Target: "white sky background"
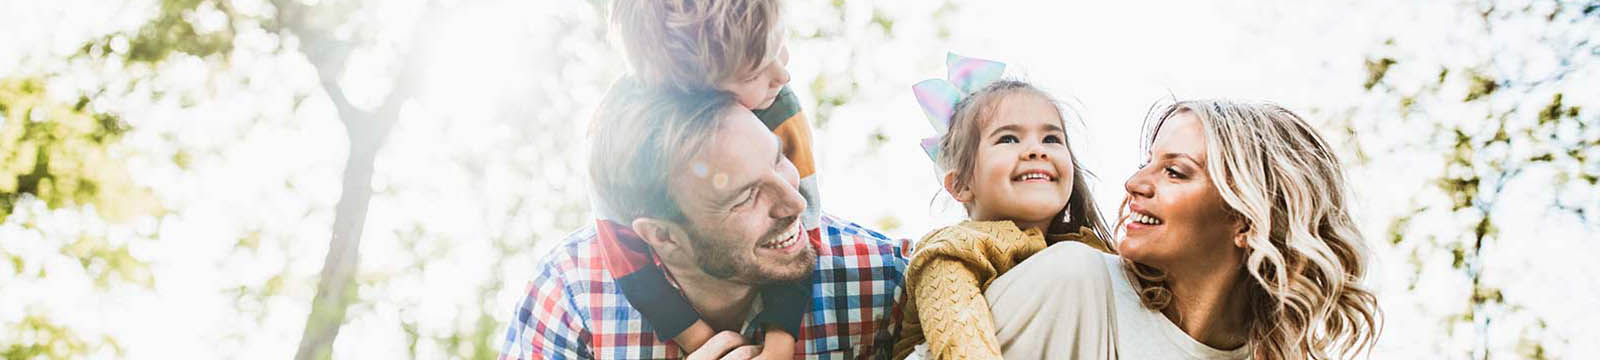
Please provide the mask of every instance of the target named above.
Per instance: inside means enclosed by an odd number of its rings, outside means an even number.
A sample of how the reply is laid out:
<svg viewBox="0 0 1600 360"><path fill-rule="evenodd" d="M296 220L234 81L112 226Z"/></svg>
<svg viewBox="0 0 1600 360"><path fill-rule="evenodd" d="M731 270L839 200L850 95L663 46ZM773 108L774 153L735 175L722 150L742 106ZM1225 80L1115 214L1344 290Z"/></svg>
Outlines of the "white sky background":
<svg viewBox="0 0 1600 360"><path fill-rule="evenodd" d="M1122 183L1141 161L1138 133L1151 104L1172 94L1180 98L1226 97L1275 101L1320 123L1312 109L1340 109L1361 103L1364 60L1396 33L1413 42L1435 41L1444 64L1453 52L1484 51L1478 46L1452 43L1457 3L1372 1L1274 2L967 1L953 17L948 42L932 37L934 2L846 3L850 20L832 19L823 2L790 0L792 87L808 105L815 96L809 82L825 74L847 73L859 82L859 93L815 133L824 210L870 227L898 223L888 234L912 239L961 217L955 206L939 193L932 165L915 143L932 132L908 90L915 81L943 76L945 51L1006 62L1009 74L1031 82L1064 99L1076 99L1086 126L1069 135L1082 165L1096 173L1095 196L1108 217L1123 197ZM342 129L324 103L290 111L273 101L316 87L300 58L263 55L226 75L267 79L259 89L225 89L215 102L178 110L167 104L117 104L137 130L126 139L131 171L178 214L107 228L118 239L160 234L136 247L136 255L155 264L156 291L117 290L99 296L80 281L1 283L0 320L10 324L23 314L47 313L81 333L114 335L135 358L207 357L284 358L294 353L328 237L344 149ZM471 6L436 35L447 45L434 59L443 70L429 77L425 100L406 110L379 157L361 264L365 275L394 278L365 298L375 300L344 327L335 352L341 357L405 357L402 322L420 323L423 334L446 334L470 327L477 308L488 307L504 325L531 271L533 257L492 270L481 264L495 249L482 238L503 233L552 240L573 229L554 226L555 209L502 222L494 213L508 192L560 198L582 184L552 163L583 161L581 152L527 153L518 143L541 140L519 138L484 111L506 73L571 80L551 85L574 93L572 102L534 104L581 109L571 123L581 125L608 83L623 71L619 55L604 44L568 44L558 48L595 59L558 68L506 61L510 46L549 46L569 30L553 19L576 19L581 27L599 23L583 1L495 1ZM1413 274L1402 251L1382 244L1388 219L1406 209L1409 192L1439 169L1425 158L1383 161L1352 175L1359 205L1355 212L1377 255L1369 276L1389 319L1374 358L1456 358L1470 348L1470 326L1446 329L1439 318L1458 311L1467 291L1446 254L1427 254L1423 274ZM1511 316L1492 333L1499 349L1515 348L1517 337L1543 338L1556 358L1600 353L1594 309L1600 309L1600 268L1590 264L1600 248L1594 231L1540 216L1533 204L1508 207L1527 214L1501 226L1508 238L1496 244L1499 266L1526 270L1494 274L1490 280L1549 323L1546 332L1523 333L1528 318ZM146 2L0 0L0 77L70 68L50 61L93 36L137 26L154 11ZM36 256L85 221L77 213L32 211L53 230L27 234L12 224L0 224L0 249ZM216 290L262 281L282 271L288 273L287 295L244 305L270 315L248 336L222 335L251 320ZM347 93L359 103L387 91L381 71L351 71L344 80ZM197 61L179 60L158 69L167 81L204 88L206 71ZM216 150L185 172L166 163L174 146ZM252 230L271 238L263 256L233 252L231 240ZM898 39L886 39L863 24L876 7L895 19ZM117 74L75 70L61 82L89 88L94 80L116 82ZM485 300L473 288L493 274L504 276L504 288ZM394 2L379 19L401 23L414 16L406 2ZM800 39L818 28L846 33L844 42ZM551 126L548 136L582 136L582 126ZM386 66L380 55L353 58L365 70ZM245 34L239 41L267 48L277 39ZM516 168L531 158L558 159L541 169ZM484 166L446 165L459 158L490 158ZM264 126L235 116L243 112L263 112ZM513 29L532 33L532 45L505 34ZM401 235L415 225L427 228L420 240ZM876 131L889 139L878 149L866 140ZM430 270L412 274L403 269L421 260ZM1544 198L1550 194L1530 189L1513 197ZM423 357L444 351L423 343ZM1412 291L1405 285L1415 278L1428 279ZM69 262L51 273L72 274Z"/></svg>

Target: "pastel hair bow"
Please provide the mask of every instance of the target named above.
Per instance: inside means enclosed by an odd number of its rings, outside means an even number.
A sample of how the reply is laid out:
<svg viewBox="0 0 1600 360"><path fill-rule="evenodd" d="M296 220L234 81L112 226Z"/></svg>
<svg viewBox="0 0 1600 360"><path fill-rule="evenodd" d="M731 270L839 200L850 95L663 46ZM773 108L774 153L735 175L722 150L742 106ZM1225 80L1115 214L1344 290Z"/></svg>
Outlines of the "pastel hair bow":
<svg viewBox="0 0 1600 360"><path fill-rule="evenodd" d="M935 129L937 136L921 140L921 147L934 162L938 164L940 138L948 133L956 105L971 94L1000 79L1006 65L996 61L960 56L952 52L947 54L947 79L928 79L915 84L912 88L916 99L927 116L930 124Z"/></svg>

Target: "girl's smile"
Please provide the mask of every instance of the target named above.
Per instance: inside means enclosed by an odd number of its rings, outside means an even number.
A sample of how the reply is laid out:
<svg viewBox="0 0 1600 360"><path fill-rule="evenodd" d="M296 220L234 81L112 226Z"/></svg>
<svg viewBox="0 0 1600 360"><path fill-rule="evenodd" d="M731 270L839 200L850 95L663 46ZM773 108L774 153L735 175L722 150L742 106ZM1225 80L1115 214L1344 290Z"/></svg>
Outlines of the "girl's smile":
<svg viewBox="0 0 1600 360"><path fill-rule="evenodd" d="M1072 175L1063 178L1061 174L1073 174L1074 170L1061 115L1055 104L1047 99L1033 94L1018 93L1002 98L994 108L994 115L982 124L972 180L964 189L956 189L957 199L970 204L970 216L976 220L1013 220L1022 228L1036 227L1041 229L1061 213L1070 198L1074 184Z"/></svg>

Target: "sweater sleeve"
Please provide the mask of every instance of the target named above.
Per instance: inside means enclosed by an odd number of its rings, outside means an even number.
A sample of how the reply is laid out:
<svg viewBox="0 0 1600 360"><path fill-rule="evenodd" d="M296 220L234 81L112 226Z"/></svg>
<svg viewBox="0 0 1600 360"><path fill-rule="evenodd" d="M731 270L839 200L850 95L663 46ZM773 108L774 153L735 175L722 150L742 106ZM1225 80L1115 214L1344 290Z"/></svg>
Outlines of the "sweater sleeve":
<svg viewBox="0 0 1600 360"><path fill-rule="evenodd" d="M931 357L935 359L960 358L1001 358L993 317L983 292L994 279L1044 247L1044 238L1035 232L1022 232L1009 222L966 222L960 225L944 228L929 234L923 241L907 269L907 285L911 295L910 328L917 333L906 339L910 341L924 340L928 345Z"/></svg>
<svg viewBox="0 0 1600 360"><path fill-rule="evenodd" d="M995 328L989 306L979 286L978 274L985 271L969 268L961 260L947 259L931 259L919 274L920 281L914 282L912 291L919 306L919 316L932 359L996 359L1001 357L1000 347L995 337Z"/></svg>

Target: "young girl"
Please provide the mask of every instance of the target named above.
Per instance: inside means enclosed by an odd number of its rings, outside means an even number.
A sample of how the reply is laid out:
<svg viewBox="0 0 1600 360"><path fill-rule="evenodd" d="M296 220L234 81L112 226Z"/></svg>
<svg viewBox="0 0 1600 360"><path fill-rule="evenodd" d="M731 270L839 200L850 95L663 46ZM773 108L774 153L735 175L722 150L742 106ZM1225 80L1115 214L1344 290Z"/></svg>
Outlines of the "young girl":
<svg viewBox="0 0 1600 360"><path fill-rule="evenodd" d="M902 326L904 332L895 345L895 358L905 358L915 352L932 359L959 358L1001 358L1001 347L996 340L996 326L984 293L995 279L1053 243L1079 242L1104 252L1107 232L1090 193L1085 174L1070 151L1062 108L1048 94L1023 81L995 80L1003 70L1003 63L951 56L948 61L951 82L938 79L921 82L913 88L935 126L946 126L935 146L932 138L924 142L924 147L944 171L943 184L946 191L966 208L970 220L931 232L920 241L906 273L908 293Z"/></svg>

